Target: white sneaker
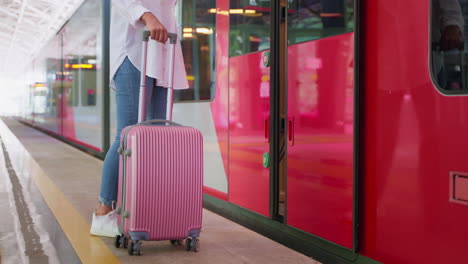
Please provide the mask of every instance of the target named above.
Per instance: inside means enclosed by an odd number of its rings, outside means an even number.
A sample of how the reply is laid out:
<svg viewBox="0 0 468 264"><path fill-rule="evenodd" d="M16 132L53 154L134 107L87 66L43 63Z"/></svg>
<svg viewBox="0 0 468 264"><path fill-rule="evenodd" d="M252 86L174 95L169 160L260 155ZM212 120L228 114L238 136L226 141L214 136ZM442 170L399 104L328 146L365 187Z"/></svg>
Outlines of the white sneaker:
<svg viewBox="0 0 468 264"><path fill-rule="evenodd" d="M92 226L91 224L90 234L97 236L114 237L119 234L119 231L117 223L117 216L116 216L114 211L112 211L107 214L102 216L98 216L94 213L93 212Z"/></svg>

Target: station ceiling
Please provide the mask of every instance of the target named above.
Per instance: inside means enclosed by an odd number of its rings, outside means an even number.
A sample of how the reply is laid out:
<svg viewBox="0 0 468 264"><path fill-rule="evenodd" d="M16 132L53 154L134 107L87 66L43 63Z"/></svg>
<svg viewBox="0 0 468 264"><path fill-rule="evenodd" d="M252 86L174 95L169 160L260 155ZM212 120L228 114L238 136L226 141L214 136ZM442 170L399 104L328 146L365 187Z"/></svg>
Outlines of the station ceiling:
<svg viewBox="0 0 468 264"><path fill-rule="evenodd" d="M84 0L0 0L0 76L6 76L20 73L36 54L55 34L65 22L81 4Z"/></svg>

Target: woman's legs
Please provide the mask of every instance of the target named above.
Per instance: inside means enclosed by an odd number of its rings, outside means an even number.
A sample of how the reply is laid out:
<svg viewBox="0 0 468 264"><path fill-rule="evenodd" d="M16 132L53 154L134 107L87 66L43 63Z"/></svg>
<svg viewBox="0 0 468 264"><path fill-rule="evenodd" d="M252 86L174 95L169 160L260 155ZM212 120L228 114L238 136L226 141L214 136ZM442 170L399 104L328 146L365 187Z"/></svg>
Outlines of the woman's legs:
<svg viewBox="0 0 468 264"><path fill-rule="evenodd" d="M101 190L99 198L100 203L95 215L104 215L108 213L112 210L112 204L117 198L119 159L119 154L116 152L120 144L120 135L123 128L130 125L136 124L138 120L138 106L140 87L140 72L134 67L127 57L118 70L114 78L116 86L117 120L117 126L116 137L105 158L104 162L101 186ZM147 119L165 119L167 96L167 89L154 86L155 81L151 78L147 78L147 101L151 100L150 106L147 109Z"/></svg>
<svg viewBox="0 0 468 264"><path fill-rule="evenodd" d="M159 119L163 120L167 119L166 114L167 101L168 89L163 87L157 86L155 86L151 91L150 98L152 99L148 108L147 118L148 120L155 119Z"/></svg>
<svg viewBox="0 0 468 264"><path fill-rule="evenodd" d="M120 142L120 135L123 128L130 125L137 123L138 113L139 83L139 72L131 63L127 57L119 68L114 77L117 109L116 113L117 117L117 127L115 139L106 155L104 162L102 174L101 189L99 199L100 205L95 213L98 215L104 215L112 210L112 203L116 200L118 180L119 156L117 152Z"/></svg>

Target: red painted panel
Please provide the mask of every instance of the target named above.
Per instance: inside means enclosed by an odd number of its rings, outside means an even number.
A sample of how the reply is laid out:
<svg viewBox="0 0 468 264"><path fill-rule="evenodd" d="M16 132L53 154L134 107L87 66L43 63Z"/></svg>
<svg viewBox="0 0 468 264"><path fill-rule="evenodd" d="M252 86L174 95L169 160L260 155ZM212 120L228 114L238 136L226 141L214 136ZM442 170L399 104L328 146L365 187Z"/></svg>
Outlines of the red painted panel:
<svg viewBox="0 0 468 264"><path fill-rule="evenodd" d="M69 137L71 138L66 138L66 139L76 143L90 149L94 150L98 152L102 152L102 149L97 147L84 142L76 139L77 138L73 138Z"/></svg>
<svg viewBox="0 0 468 264"><path fill-rule="evenodd" d="M229 100L230 106L229 116L230 120L229 130L230 134L229 151L229 201L264 215L269 216L269 169L265 169L262 162L263 154L269 151L269 144L265 142L265 120L269 115L269 69L263 65L261 52L230 58L229 86L230 92Z"/></svg>
<svg viewBox="0 0 468 264"><path fill-rule="evenodd" d="M467 207L449 202L449 171L468 172L468 143L467 130L468 96L445 96L437 92L431 80L429 69L429 1L407 0L383 1L368 0L363 2L364 6L363 58L364 118L363 122L365 139L363 152L365 161L363 194L362 253L383 263L465 263L468 258L468 225L464 222L468 217Z"/></svg>
<svg viewBox="0 0 468 264"><path fill-rule="evenodd" d="M203 186L203 193L206 194L210 195L219 199L226 201L228 200L228 196L227 193L222 192L213 188L207 187L208 186Z"/></svg>
<svg viewBox="0 0 468 264"><path fill-rule="evenodd" d="M74 138L65 138L68 140L77 144L85 147L96 151L98 152L102 152L102 149L96 147L88 144L79 140L78 140ZM61 134L48 129L42 127L30 122L27 123L31 123L31 124L41 128L54 135L57 137L59 137L64 136Z"/></svg>
<svg viewBox="0 0 468 264"><path fill-rule="evenodd" d="M287 191L287 224L349 248L352 246L353 164L353 116L354 112L353 59L354 50L353 39L353 33L337 36L291 46L288 50L288 112L290 119L289 125L295 126L290 130L288 152Z"/></svg>

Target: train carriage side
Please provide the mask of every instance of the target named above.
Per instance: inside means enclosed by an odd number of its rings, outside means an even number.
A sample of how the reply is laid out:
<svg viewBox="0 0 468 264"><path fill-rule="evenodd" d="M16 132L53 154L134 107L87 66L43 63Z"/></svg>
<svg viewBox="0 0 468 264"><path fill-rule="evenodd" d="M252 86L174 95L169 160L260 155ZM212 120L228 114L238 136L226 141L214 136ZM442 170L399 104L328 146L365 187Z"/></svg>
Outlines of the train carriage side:
<svg viewBox="0 0 468 264"><path fill-rule="evenodd" d="M464 0L436 0L428 1L406 0L387 1L355 0L268 1L250 0L180 0L176 13L181 28L179 32L190 88L176 93L174 120L201 129L205 140L205 167L204 190L206 206L287 245L327 263L463 263L468 256L464 247L468 241L468 228L462 222L468 215L468 167L466 159L468 121L465 115L468 108L464 52L434 50L431 21L434 17L434 4L446 1L458 4L461 16L468 17L468 3ZM106 93L106 24L109 19L109 1L87 0L34 61L29 76L32 110L23 120L102 156L115 134L115 92ZM284 19L275 16L275 4L285 7ZM269 160L279 157L280 167L272 167ZM274 144L280 144L278 153L270 152ZM436 64L442 58L453 65ZM277 56L283 66L274 68ZM103 123L109 111L109 124ZM361 21L361 28L356 27L356 20ZM278 27L280 35L272 34Z"/></svg>
<svg viewBox="0 0 468 264"><path fill-rule="evenodd" d="M439 0L427 1L409 0L390 1L363 1L363 66L362 79L364 92L364 155L362 253L384 263L466 263L468 256L466 249L468 242L468 227L464 222L468 218L466 178L468 170L467 153L468 146L467 131L468 88L464 82L466 77L465 48L440 49L441 39L436 36L445 31L444 26L457 26L466 40L467 1L451 1ZM450 19L449 25L436 25ZM458 34L458 41L466 43ZM456 40L457 34L451 37Z"/></svg>

